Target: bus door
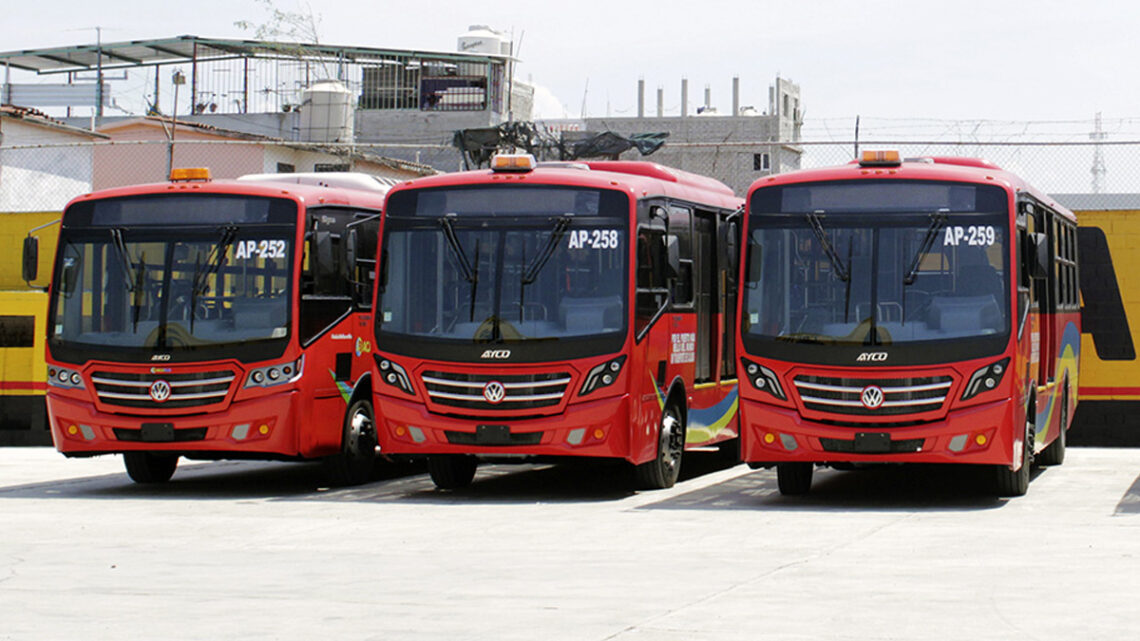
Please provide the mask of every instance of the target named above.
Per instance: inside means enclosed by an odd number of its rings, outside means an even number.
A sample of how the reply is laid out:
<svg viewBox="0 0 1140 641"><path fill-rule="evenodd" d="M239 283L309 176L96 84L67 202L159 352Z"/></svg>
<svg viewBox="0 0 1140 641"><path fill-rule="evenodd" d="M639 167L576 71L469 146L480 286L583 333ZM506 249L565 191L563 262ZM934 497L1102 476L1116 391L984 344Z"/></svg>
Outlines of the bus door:
<svg viewBox="0 0 1140 641"><path fill-rule="evenodd" d="M717 379L719 369L716 365L721 337L716 320L720 301L719 290L719 275L721 271L716 250L716 213L697 210L693 218L693 237L695 260L695 309L697 317L696 358L695 383L711 382Z"/></svg>

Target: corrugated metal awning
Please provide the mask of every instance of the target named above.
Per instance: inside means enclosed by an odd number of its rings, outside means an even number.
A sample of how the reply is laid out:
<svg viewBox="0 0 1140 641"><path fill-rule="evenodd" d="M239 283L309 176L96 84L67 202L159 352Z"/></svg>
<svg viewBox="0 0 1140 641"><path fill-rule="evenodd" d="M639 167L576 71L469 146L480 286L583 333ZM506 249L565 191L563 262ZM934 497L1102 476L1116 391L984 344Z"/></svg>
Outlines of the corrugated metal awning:
<svg viewBox="0 0 1140 641"><path fill-rule="evenodd" d="M43 74L94 70L101 65L104 70L147 65L184 63L242 57L295 58L299 56L342 59L348 62L396 56L408 56L468 62L486 62L507 60L505 56L351 47L317 44L273 42L268 41L211 39L188 35L168 39L144 40L5 52L0 52L0 64Z"/></svg>

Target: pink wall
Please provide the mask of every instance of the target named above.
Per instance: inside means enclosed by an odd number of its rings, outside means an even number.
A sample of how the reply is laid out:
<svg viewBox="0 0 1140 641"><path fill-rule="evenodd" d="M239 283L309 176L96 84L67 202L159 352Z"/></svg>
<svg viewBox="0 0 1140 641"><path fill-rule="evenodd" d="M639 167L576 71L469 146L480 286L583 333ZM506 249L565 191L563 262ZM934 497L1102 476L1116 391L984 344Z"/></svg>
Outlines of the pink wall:
<svg viewBox="0 0 1140 641"><path fill-rule="evenodd" d="M159 122L145 121L105 127L99 132L110 136L113 142L140 141L153 141L153 144L98 145L94 151L93 189L144 183L163 182L167 180L167 136ZM264 150L261 145L245 143L232 145L210 144L194 144L195 141L224 141L233 139L180 126L175 133L174 167L209 167L214 178L231 178L250 173L262 173Z"/></svg>

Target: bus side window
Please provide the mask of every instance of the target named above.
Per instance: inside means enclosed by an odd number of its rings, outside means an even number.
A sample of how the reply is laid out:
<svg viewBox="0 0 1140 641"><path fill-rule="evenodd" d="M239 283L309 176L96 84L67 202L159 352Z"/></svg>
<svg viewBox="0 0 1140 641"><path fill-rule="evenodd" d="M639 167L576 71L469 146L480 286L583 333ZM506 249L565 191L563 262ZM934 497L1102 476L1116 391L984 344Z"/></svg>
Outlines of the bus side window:
<svg viewBox="0 0 1140 641"><path fill-rule="evenodd" d="M640 338L642 333L650 324L668 300L667 275L668 271L664 231L657 229L642 227L638 229L637 248L635 321L634 326L635 335Z"/></svg>
<svg viewBox="0 0 1140 641"><path fill-rule="evenodd" d="M677 272L672 286L673 302L673 307L687 307L692 305L694 300L692 235L692 213L689 208L672 205L668 208L668 227L667 248L668 252L675 252L677 259Z"/></svg>

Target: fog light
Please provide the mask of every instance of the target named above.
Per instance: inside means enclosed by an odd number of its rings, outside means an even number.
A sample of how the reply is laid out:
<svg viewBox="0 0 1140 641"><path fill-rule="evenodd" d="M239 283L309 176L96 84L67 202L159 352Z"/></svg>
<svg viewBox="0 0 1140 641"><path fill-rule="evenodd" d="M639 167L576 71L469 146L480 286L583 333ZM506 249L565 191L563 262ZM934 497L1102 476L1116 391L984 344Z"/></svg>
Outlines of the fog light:
<svg viewBox="0 0 1140 641"><path fill-rule="evenodd" d="M583 440L585 433L585 428L576 428L569 431L566 441L572 445L579 445Z"/></svg>
<svg viewBox="0 0 1140 641"><path fill-rule="evenodd" d="M240 424L234 426L231 433L232 438L236 440L244 440L248 435L251 424Z"/></svg>
<svg viewBox="0 0 1140 641"><path fill-rule="evenodd" d="M785 434L780 434L781 443L785 449L789 451L793 451L798 448L798 444L793 436Z"/></svg>
<svg viewBox="0 0 1140 641"><path fill-rule="evenodd" d="M422 429L414 426L408 426L408 431L414 442L418 443L422 443L427 439Z"/></svg>

